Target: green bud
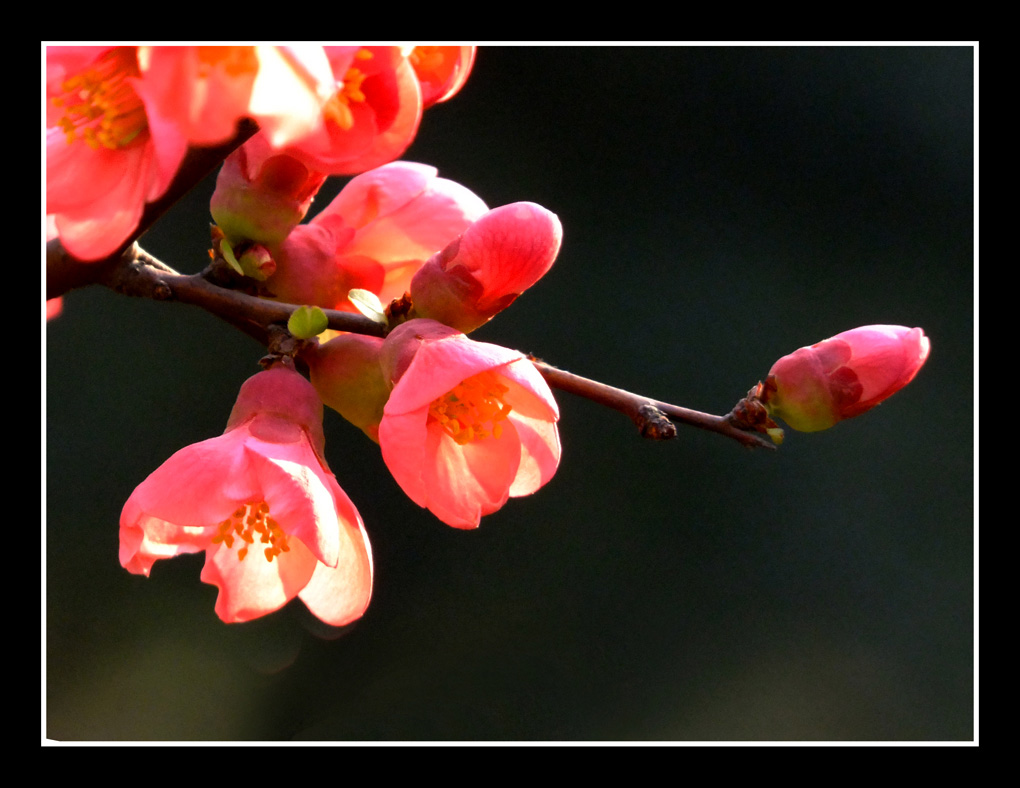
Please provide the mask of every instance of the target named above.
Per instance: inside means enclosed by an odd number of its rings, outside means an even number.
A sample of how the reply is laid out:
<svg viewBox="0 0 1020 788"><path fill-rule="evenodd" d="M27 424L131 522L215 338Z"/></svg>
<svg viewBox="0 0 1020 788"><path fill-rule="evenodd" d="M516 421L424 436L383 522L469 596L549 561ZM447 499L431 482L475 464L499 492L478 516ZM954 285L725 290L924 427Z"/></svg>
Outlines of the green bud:
<svg viewBox="0 0 1020 788"><path fill-rule="evenodd" d="M294 336L300 339L309 339L325 331L328 325L328 320L322 309L317 306L301 306L293 312L288 320L288 331Z"/></svg>

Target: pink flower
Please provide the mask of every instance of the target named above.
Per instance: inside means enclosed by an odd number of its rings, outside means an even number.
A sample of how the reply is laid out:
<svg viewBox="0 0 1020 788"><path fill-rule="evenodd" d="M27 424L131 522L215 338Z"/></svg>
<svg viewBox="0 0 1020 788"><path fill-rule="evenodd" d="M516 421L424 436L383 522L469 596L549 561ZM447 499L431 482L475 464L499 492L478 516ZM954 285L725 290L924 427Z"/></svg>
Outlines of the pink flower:
<svg viewBox="0 0 1020 788"><path fill-rule="evenodd" d="M227 623L246 621L271 613L298 595L316 616L330 625L341 626L361 616L370 601L372 582L371 550L360 516L323 460L322 406L310 384L294 370L279 365L252 377L243 384L223 435L179 450L135 489L125 505L120 520L120 562L128 571L148 576L155 561L185 553L206 552L201 579L220 588L215 611Z"/></svg>
<svg viewBox="0 0 1020 788"><path fill-rule="evenodd" d="M498 510L509 498L532 494L550 480L559 464L558 407L547 384L531 362L517 351L470 340L456 330L428 319L408 320L389 334L382 351L383 372L394 385L378 428L383 458L395 479L409 497L452 527L476 528L482 516Z"/></svg>
<svg viewBox="0 0 1020 788"><path fill-rule="evenodd" d="M277 148L311 131L319 125L322 108L335 90L332 69L321 46L298 45L294 46L139 46L139 59L145 80L140 89L148 104L173 123L192 145L214 145L224 143L235 135L239 119L248 117L257 121L265 138Z"/></svg>
<svg viewBox="0 0 1020 788"><path fill-rule="evenodd" d="M331 46L325 48L335 78L335 92L323 108L322 118L316 129L293 143L285 152L300 159L311 169L335 175L360 173L393 160L402 154L414 139L421 119L423 108L421 88L412 66L397 46Z"/></svg>
<svg viewBox="0 0 1020 788"><path fill-rule="evenodd" d="M507 306L548 271L558 254L562 237L562 227L556 215L534 203L518 202L491 210L477 220L459 237L429 259L413 277L410 288L415 316L436 320L464 332L469 332L482 325Z"/></svg>
<svg viewBox="0 0 1020 788"><path fill-rule="evenodd" d="M136 47L47 47L47 127L46 150L47 182L47 214L53 214L63 247L73 256L84 261L98 260L113 253L127 241L138 226L145 204L158 198L167 190L187 150L187 141L178 130L149 107L137 90L140 75Z"/></svg>
<svg viewBox="0 0 1020 788"><path fill-rule="evenodd" d="M297 226L276 251L277 272L267 283L269 290L281 301L354 311L347 297L351 288L369 289L385 304L405 293L415 272L433 254L455 238L488 209L482 200L460 184L438 177L435 167L407 162L395 162L370 171L352 179L334 200L309 223Z"/></svg>
<svg viewBox="0 0 1020 788"><path fill-rule="evenodd" d="M826 429L841 420L859 415L893 395L912 380L929 357L930 344L922 329L888 325L871 325L847 331L781 358L773 366L763 388L762 400L773 415L781 418L794 429L808 432Z"/></svg>

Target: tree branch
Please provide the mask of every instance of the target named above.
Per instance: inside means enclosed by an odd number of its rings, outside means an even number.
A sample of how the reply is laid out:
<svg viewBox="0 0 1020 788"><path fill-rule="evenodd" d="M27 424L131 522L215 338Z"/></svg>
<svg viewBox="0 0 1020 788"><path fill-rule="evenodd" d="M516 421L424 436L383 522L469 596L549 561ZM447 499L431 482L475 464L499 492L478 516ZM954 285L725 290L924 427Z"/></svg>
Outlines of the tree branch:
<svg viewBox="0 0 1020 788"><path fill-rule="evenodd" d="M209 282L210 270L194 275L180 274L134 244L118 260L106 261L101 265L75 263L76 267L89 269L91 281L127 295L196 305L224 320L266 346L270 344L273 326L283 325L300 305L271 301ZM676 437L676 427L671 420L720 434L751 448L776 448L771 440L739 413L742 401L726 416L713 415L642 396L556 368L534 357L529 357L551 387L583 397L623 413L634 421L643 437L655 440L666 440ZM336 310L323 309L330 329L379 337L386 337L388 328L360 314Z"/></svg>
<svg viewBox="0 0 1020 788"><path fill-rule="evenodd" d="M743 429L734 423L732 412L724 416L709 414L645 397L559 369L539 360L532 358L533 363L551 387L588 399L621 412L630 417L638 427L643 437L655 440L664 440L674 438L677 430L670 419L729 437L750 448L777 448L768 437L757 432Z"/></svg>

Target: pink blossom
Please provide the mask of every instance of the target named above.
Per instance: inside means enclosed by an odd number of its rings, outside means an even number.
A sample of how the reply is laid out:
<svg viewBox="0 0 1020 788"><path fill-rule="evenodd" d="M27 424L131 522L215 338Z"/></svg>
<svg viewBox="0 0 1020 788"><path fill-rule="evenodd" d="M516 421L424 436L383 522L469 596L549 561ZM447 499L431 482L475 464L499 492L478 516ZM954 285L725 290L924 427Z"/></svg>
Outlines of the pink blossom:
<svg viewBox="0 0 1020 788"><path fill-rule="evenodd" d="M300 159L311 169L335 175L360 173L393 160L402 154L413 140L421 120L423 108L421 88L413 68L399 46L330 46L324 47L334 75L335 89L332 97L324 105L320 123L312 132L295 141L285 152Z"/></svg>
<svg viewBox="0 0 1020 788"><path fill-rule="evenodd" d="M859 415L893 395L912 380L928 358L931 344L922 329L890 325L872 325L852 329L783 357L774 364L765 383L762 399L773 415L781 418L794 429L801 431L816 431L826 429L841 420Z"/></svg>
<svg viewBox="0 0 1020 788"><path fill-rule="evenodd" d="M220 588L215 611L227 623L251 620L275 611L297 595L319 619L337 627L362 616L372 593L372 561L369 543L359 514L334 477L323 458L322 405L310 384L294 370L278 365L254 376L243 384L223 435L180 449L136 488L124 506L120 522L120 562L130 572L148 576L155 560L202 551L206 553L201 579Z"/></svg>
<svg viewBox="0 0 1020 788"><path fill-rule="evenodd" d="M354 311L347 297L352 288L371 290L384 304L405 294L414 273L433 254L455 238L488 209L482 200L464 186L438 176L435 167L408 162L395 162L356 176L310 223L297 226L276 251L277 273L267 282L270 291L281 301Z"/></svg>
<svg viewBox="0 0 1020 788"><path fill-rule="evenodd" d="M146 203L157 199L167 190L185 154L188 142L175 126L159 115L138 92L140 76L136 47L47 47L47 93L46 182L47 214L53 214L63 247L73 256L84 261L97 260L112 254L128 240L137 227Z"/></svg>
<svg viewBox="0 0 1020 788"><path fill-rule="evenodd" d="M509 498L532 494L550 480L559 464L558 407L547 384L533 364L517 351L468 339L460 332L431 320L417 319L402 324L387 336L382 353L383 374L395 385L385 406L378 433L383 458L396 481L412 500L433 512L441 521L458 528L476 528L482 516L498 510Z"/></svg>
<svg viewBox="0 0 1020 788"><path fill-rule="evenodd" d="M518 202L491 210L477 220L458 238L430 258L412 279L410 290L415 316L433 319L468 333L482 325L507 306L548 271L558 254L562 237L562 228L557 216L539 205L528 202Z"/></svg>
<svg viewBox="0 0 1020 788"><path fill-rule="evenodd" d="M138 89L149 105L174 124L192 145L218 145L235 136L238 120L248 117L257 121L265 137L276 148L310 132L319 125L322 108L334 91L332 69L321 46L304 44L293 46L139 46L139 59L144 80Z"/></svg>

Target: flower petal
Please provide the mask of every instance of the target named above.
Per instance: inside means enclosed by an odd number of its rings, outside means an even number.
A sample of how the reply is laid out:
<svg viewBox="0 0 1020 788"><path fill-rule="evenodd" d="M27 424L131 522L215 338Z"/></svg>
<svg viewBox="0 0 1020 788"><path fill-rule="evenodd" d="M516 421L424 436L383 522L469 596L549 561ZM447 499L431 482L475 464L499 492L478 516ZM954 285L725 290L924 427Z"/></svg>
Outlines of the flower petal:
<svg viewBox="0 0 1020 788"><path fill-rule="evenodd" d="M221 545L208 549L201 577L202 581L216 586L220 589L215 608L218 616L227 623L243 622L274 612L296 596L308 584L318 562L302 541L293 538L289 543L289 552L279 554L273 561L266 560L256 545L243 560L239 560L237 551Z"/></svg>
<svg viewBox="0 0 1020 788"><path fill-rule="evenodd" d="M336 567L329 567L322 563L318 564L309 582L299 594L302 601L314 615L326 623L335 626L342 626L361 616L367 608L372 595L373 569L371 551L367 536L361 523L342 519L340 549Z"/></svg>

